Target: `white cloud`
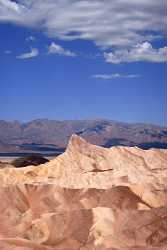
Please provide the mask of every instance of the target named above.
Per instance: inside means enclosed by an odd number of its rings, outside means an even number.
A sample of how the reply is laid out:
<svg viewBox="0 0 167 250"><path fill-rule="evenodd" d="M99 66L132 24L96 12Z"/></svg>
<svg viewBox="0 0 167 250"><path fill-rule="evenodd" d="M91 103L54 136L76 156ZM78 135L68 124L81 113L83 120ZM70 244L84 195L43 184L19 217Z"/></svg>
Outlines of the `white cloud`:
<svg viewBox="0 0 167 250"><path fill-rule="evenodd" d="M8 0L0 0L0 4L1 10L4 6L4 10L6 7L6 11L13 11L18 12L19 10L19 6L16 2Z"/></svg>
<svg viewBox="0 0 167 250"><path fill-rule="evenodd" d="M94 78L104 80L109 80L121 78L125 78L130 79L137 78L141 77L141 75L131 74L126 75L117 73L113 74L98 74L91 76Z"/></svg>
<svg viewBox="0 0 167 250"><path fill-rule="evenodd" d="M16 2L8 0L0 0L0 21L2 22L6 22L19 23L20 21L20 25L22 23L21 20L23 18L23 14L26 10L26 6L25 8L24 5L16 3Z"/></svg>
<svg viewBox="0 0 167 250"><path fill-rule="evenodd" d="M163 47L158 49L154 48L153 48L151 44L147 42L144 42L144 43L136 45L130 49L126 49L118 50L114 52L104 53L104 56L107 62L111 63L116 64L124 62L134 62L143 61L160 63L163 62L167 62L167 47Z"/></svg>
<svg viewBox="0 0 167 250"><path fill-rule="evenodd" d="M27 42L31 41L35 41L37 39L33 36L30 36L25 39Z"/></svg>
<svg viewBox="0 0 167 250"><path fill-rule="evenodd" d="M7 50L3 53L7 54L11 54L12 52L9 50Z"/></svg>
<svg viewBox="0 0 167 250"><path fill-rule="evenodd" d="M64 49L63 47L53 42L52 42L48 49L48 53L50 54L54 54L61 55L69 57L75 57L76 55L75 53L69 50Z"/></svg>
<svg viewBox="0 0 167 250"><path fill-rule="evenodd" d="M98 46L105 47L114 47L112 46L128 48L144 41L151 41L160 38L166 37L167 33L167 1L165 0L85 0L20 0L16 2L8 0L0 0L0 21L6 21L25 26L35 27L46 32L49 36L65 40L84 39L94 41Z"/></svg>
<svg viewBox="0 0 167 250"><path fill-rule="evenodd" d="M39 54L39 52L37 48L31 48L31 51L20 55L15 58L20 59L27 59L37 57Z"/></svg>

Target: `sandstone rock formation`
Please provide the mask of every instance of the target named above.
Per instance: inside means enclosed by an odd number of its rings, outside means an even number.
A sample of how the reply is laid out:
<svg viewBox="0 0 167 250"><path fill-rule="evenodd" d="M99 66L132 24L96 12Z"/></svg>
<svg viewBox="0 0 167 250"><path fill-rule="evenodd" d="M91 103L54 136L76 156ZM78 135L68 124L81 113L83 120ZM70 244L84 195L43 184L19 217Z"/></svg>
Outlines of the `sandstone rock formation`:
<svg viewBox="0 0 167 250"><path fill-rule="evenodd" d="M28 166L32 165L33 166L37 166L43 164L47 162L49 162L49 160L45 158L38 154L31 154L31 155L23 157L16 158L16 159L11 162L11 164L15 167L19 168Z"/></svg>
<svg viewBox="0 0 167 250"><path fill-rule="evenodd" d="M89 144L78 136L74 135L70 140L68 147L65 153L48 163L37 167L31 166L19 169L12 168L0 169L0 198L1 202L0 211L0 249L3 250L167 250L167 154L167 150L153 149L146 151L138 148L120 147L114 147L110 149L103 148Z"/></svg>
<svg viewBox="0 0 167 250"><path fill-rule="evenodd" d="M13 165L12 164L8 162L0 161L0 169L9 168L13 167Z"/></svg>

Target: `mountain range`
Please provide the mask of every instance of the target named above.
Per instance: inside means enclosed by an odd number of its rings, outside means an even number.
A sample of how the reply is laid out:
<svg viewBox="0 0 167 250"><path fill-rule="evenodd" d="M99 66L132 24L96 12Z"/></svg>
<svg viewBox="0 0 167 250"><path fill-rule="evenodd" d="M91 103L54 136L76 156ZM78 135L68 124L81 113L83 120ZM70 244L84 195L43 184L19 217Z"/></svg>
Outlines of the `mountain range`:
<svg viewBox="0 0 167 250"><path fill-rule="evenodd" d="M126 146L137 146L144 149L155 148L167 148L167 127L163 127L151 124L142 124L138 123L132 124L104 119L84 120L66 120L62 121L43 119L38 119L25 123L21 123L17 121L10 122L8 121L0 120L0 154L23 154L37 152L47 155L58 155L64 151L67 145L68 140L72 134L76 134L84 138L90 143L106 147L106 148L119 145Z"/></svg>

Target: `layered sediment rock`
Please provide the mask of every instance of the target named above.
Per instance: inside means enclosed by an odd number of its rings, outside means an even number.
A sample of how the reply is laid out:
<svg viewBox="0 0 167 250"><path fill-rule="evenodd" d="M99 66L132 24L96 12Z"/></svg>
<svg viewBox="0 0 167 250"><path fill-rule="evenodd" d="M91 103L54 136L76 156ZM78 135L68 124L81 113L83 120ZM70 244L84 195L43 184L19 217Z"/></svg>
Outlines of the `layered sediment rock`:
<svg viewBox="0 0 167 250"><path fill-rule="evenodd" d="M48 163L36 167L32 166L20 169L10 168L0 170L0 198L1 202L0 211L0 250L7 250L105 250L167 250L167 154L167 150L158 150L152 149L145 151L138 148L118 147L107 149L92 145L88 143L79 137L74 135L71 139L65 153Z"/></svg>

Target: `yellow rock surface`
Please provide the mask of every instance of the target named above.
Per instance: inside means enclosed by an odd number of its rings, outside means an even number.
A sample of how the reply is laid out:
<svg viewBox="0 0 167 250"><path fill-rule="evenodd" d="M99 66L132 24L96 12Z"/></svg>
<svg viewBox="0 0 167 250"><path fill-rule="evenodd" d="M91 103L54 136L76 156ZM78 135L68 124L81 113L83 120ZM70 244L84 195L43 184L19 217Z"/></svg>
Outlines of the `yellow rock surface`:
<svg viewBox="0 0 167 250"><path fill-rule="evenodd" d="M1 203L0 210L0 250L167 250L167 151L158 149L142 150L138 148L120 147L115 147L108 149L89 144L78 136L73 135L65 153L48 163L37 167L32 166L20 169L10 168L0 169L0 199Z"/></svg>

